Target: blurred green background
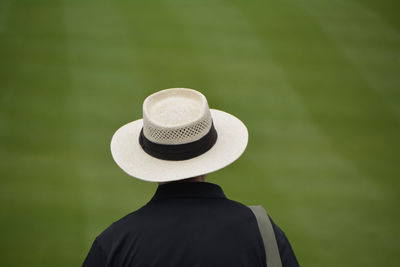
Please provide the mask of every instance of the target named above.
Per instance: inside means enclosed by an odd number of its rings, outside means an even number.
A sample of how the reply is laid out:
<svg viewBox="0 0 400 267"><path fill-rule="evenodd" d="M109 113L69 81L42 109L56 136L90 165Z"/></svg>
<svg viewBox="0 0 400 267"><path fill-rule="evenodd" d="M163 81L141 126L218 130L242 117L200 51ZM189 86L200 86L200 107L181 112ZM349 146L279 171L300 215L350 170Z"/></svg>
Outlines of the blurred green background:
<svg viewBox="0 0 400 267"><path fill-rule="evenodd" d="M210 107L225 110L242 119L248 127L250 134L248 149L239 161L227 168L209 175L208 180L221 185L228 197L248 204L262 204L288 236L302 266L400 266L400 181L400 25L398 1L348 0L216 1L116 1L0 0L0 228L0 254L2 266L80 266L95 237L111 223L145 204L155 192L156 185L131 178L123 173L112 160L109 145L112 135L121 125L141 117L141 105L147 95L163 88L184 87L198 89L207 96Z"/></svg>

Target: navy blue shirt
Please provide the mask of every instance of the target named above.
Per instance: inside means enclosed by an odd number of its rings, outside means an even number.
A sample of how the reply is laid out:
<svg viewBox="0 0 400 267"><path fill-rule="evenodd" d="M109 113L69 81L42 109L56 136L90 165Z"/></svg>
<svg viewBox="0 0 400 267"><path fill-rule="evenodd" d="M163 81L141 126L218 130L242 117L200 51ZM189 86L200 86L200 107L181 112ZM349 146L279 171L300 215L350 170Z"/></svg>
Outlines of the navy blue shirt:
<svg viewBox="0 0 400 267"><path fill-rule="evenodd" d="M83 264L84 267L119 266L152 267L159 266L199 266L210 267L214 266L245 267L266 266L266 258L264 246L255 216L248 207L237 202L227 199L219 185L203 182L176 182L159 186L153 198L145 206L114 223L96 238ZM275 233L282 262L284 267L295 267L299 266L288 240L283 232L273 223Z"/></svg>

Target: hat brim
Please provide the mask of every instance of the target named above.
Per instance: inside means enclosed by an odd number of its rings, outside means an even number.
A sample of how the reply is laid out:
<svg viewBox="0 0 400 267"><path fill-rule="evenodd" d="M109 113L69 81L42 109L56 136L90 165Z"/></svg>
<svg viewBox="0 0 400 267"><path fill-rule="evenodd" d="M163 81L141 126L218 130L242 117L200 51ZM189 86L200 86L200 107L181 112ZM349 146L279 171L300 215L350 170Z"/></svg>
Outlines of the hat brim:
<svg viewBox="0 0 400 267"><path fill-rule="evenodd" d="M239 158L246 148L248 140L248 132L246 126L236 117L228 113L218 110L210 109L214 125L218 135L218 139L213 147L203 154L192 159L176 161L164 160L153 157L146 153L139 144L139 137L143 124L142 119L131 122L118 129L113 136L111 142L111 152L115 161L120 168L129 175L142 180L153 182L164 182L180 180L209 173L214 172L229 165Z"/></svg>

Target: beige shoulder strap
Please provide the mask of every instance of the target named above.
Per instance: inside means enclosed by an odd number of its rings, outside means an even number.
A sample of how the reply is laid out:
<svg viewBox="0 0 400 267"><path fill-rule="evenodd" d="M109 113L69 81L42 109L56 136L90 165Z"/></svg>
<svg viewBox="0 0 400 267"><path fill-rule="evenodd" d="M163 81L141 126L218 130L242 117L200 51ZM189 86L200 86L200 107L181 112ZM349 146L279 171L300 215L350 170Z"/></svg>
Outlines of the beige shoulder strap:
<svg viewBox="0 0 400 267"><path fill-rule="evenodd" d="M257 220L258 225L264 244L266 256L267 263L267 267L282 267L282 264L277 243L274 232L272 224L265 210L262 206L249 206L255 216Z"/></svg>

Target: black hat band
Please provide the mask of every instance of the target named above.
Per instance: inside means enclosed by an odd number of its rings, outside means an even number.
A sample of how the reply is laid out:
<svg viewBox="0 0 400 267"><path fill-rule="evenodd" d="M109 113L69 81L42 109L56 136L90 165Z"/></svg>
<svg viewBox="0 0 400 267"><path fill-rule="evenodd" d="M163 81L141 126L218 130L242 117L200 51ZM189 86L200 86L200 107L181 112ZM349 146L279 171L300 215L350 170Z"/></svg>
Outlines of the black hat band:
<svg viewBox="0 0 400 267"><path fill-rule="evenodd" d="M150 155L154 157L159 159L177 161L181 160L185 160L193 158L203 154L213 147L217 140L218 135L214 126L212 122L211 128L208 133L200 139L193 142L182 144L173 145L167 144L161 144L155 143L146 138L143 132L143 127L140 133L139 139L139 143L145 152Z"/></svg>

